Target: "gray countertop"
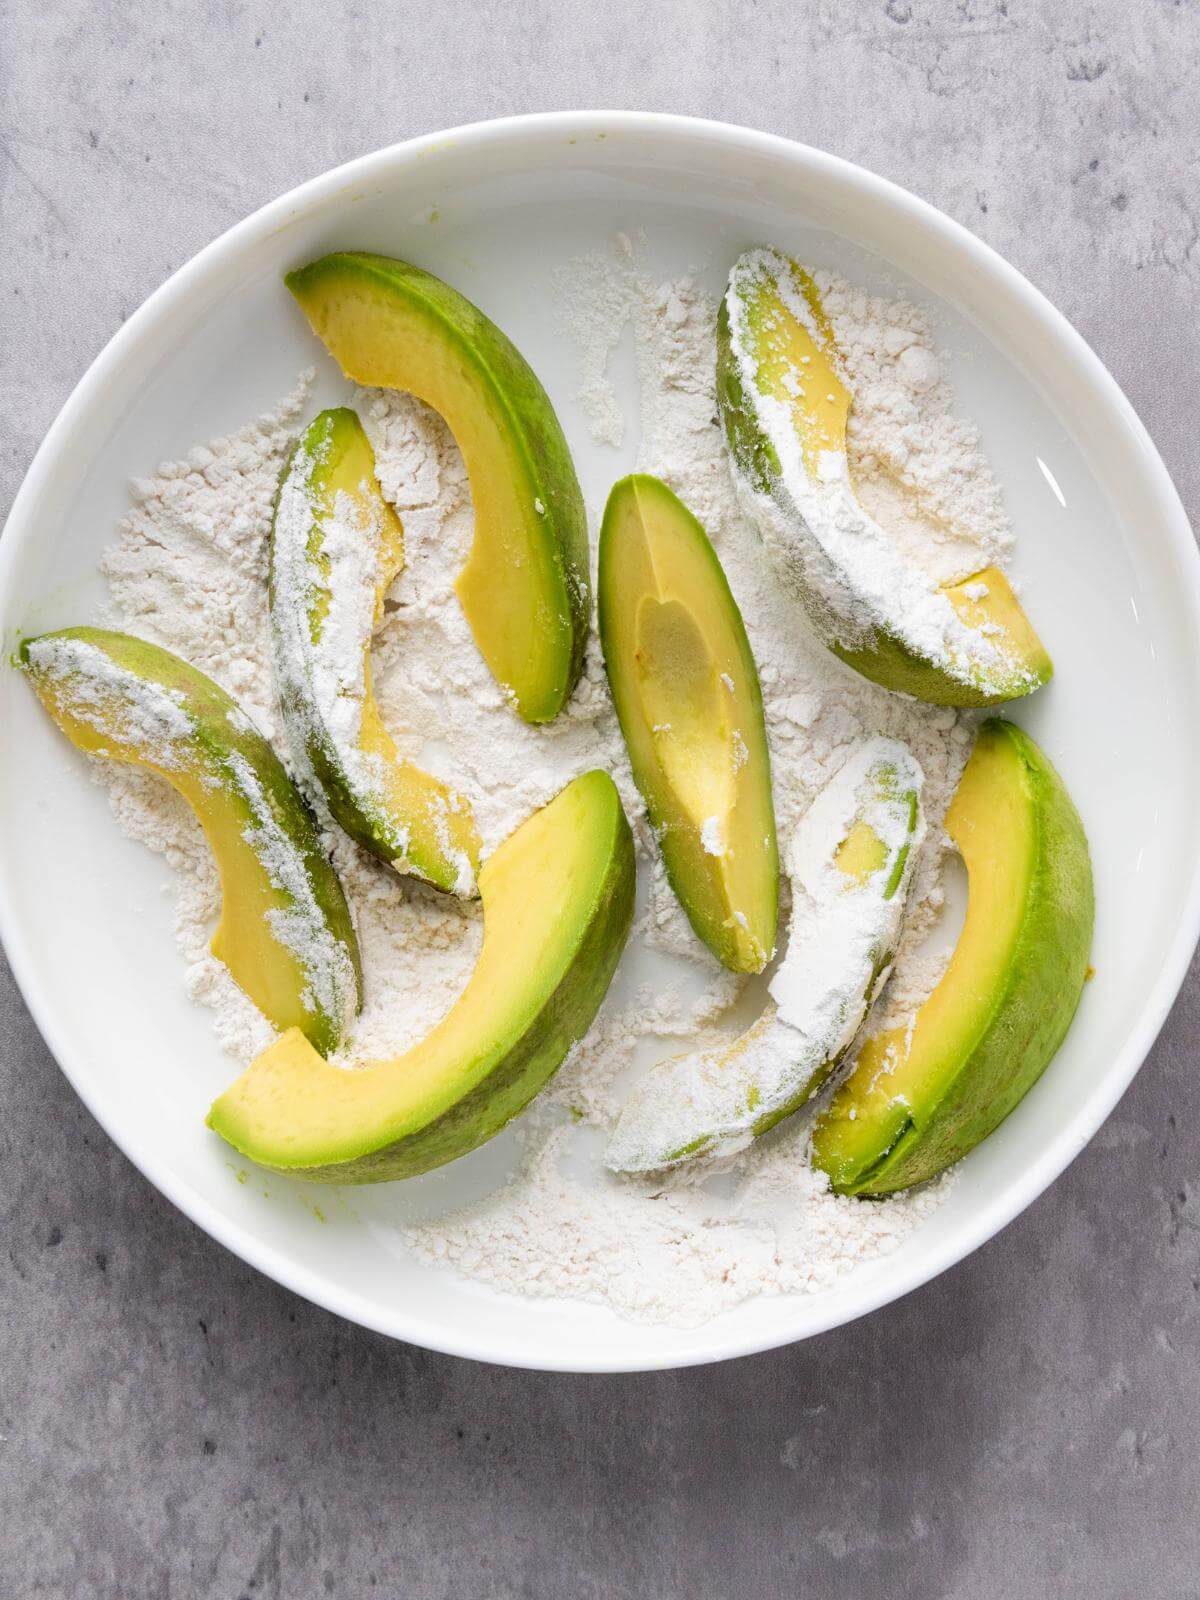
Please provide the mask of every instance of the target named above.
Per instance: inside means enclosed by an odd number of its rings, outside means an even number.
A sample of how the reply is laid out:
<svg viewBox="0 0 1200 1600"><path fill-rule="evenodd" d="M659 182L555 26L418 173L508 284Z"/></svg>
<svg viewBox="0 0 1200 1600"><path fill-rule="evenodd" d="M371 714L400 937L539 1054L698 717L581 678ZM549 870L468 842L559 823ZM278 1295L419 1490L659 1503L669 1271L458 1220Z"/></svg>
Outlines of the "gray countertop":
<svg viewBox="0 0 1200 1600"><path fill-rule="evenodd" d="M0 961L0 1592L17 1596L356 1597L713 1600L780 1596L1168 1600L1200 1597L1200 1067L1200 974L1193 975L1144 1071L1096 1140L1044 1197L996 1240L926 1289L850 1328L763 1357L649 1378L568 1378L486 1368L389 1343L309 1306L242 1265L173 1210L107 1141L59 1074ZM1200 291L1200 7L1192 0L536 0L353 0L140 0L9 0L0 6L0 512L73 383L125 316L201 245L276 193L354 154L436 127L512 112L603 104L699 114L768 128L862 162L942 206L1013 260L1084 332L1134 400L1193 512L1200 503L1196 409Z"/></svg>

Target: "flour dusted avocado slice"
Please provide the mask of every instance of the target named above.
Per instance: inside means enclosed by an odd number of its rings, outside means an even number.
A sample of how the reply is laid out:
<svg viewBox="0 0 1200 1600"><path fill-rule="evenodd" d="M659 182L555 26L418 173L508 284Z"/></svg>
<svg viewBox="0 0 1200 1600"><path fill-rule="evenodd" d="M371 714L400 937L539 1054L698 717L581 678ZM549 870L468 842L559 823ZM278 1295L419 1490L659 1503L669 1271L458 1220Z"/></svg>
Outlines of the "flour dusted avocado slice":
<svg viewBox="0 0 1200 1600"><path fill-rule="evenodd" d="M786 586L800 600L823 641L850 666L884 686L939 705L988 706L1029 694L1050 679L1052 664L1003 574L993 566L941 589L906 558L858 500L847 469L847 421L852 404L832 329L813 280L797 263L773 250L757 249L741 257L734 266L718 318L718 404L736 487Z"/></svg>
<svg viewBox="0 0 1200 1600"><path fill-rule="evenodd" d="M665 484L648 475L633 475L615 484L605 510L599 550L599 626L608 678L637 783L658 836L670 880L698 936L727 968L745 972L759 971L774 953L779 873L769 759L757 671L737 605L712 546L699 522Z"/></svg>
<svg viewBox="0 0 1200 1600"><path fill-rule="evenodd" d="M480 846L469 805L460 794L400 756L376 706L371 679L371 635L381 616L386 589L404 566L403 526L377 486L373 450L354 411L341 408L321 413L301 437L283 472L275 506L270 560L270 605L276 685L287 734L297 763L312 774L340 826L380 858L441 888L466 896L474 893Z"/></svg>
<svg viewBox="0 0 1200 1600"><path fill-rule="evenodd" d="M424 1040L403 1055L348 1072L329 1065L299 1032L290 1032L262 1054L211 1110L208 1124L244 1155L266 1166L336 1183L366 1183L408 1177L453 1160L490 1138L538 1092L589 1026L607 990L626 940L632 915L635 875L632 837L611 778L595 770L578 778L518 828L485 863L480 874L485 934L480 958L466 989L448 1015Z"/></svg>
<svg viewBox="0 0 1200 1600"><path fill-rule="evenodd" d="M998 1126L1043 1072L1059 1046L1077 1009L1087 970L1093 923L1093 886L1088 847L1081 821L1058 774L1031 738L1012 724L994 720L984 723L945 820L967 868L969 893L966 921L947 971L909 1026L872 1038L814 1129L814 1161L840 1193L874 1195L900 1190L934 1176L963 1156Z"/></svg>
<svg viewBox="0 0 1200 1600"><path fill-rule="evenodd" d="M920 802L924 774L909 749L895 740L879 737L866 742L826 786L796 829L787 860L794 902L787 951L770 984L770 1002L764 1015L733 1044L665 1060L644 1078L618 1118L605 1160L616 1171L643 1171L672 1166L694 1157L731 1155L796 1110L814 1095L849 1049L889 972L900 931L916 854L925 831Z"/></svg>
<svg viewBox="0 0 1200 1600"><path fill-rule="evenodd" d="M192 806L215 856L222 886L222 913L211 949L275 1028L292 1030L319 1050L332 1050L342 1041L358 1008L361 983L358 947L340 881L321 850L313 820L274 751L232 699L209 678L168 651L125 634L84 627L27 639L19 658L45 708L70 740L83 751L146 768L167 780Z"/></svg>
<svg viewBox="0 0 1200 1600"><path fill-rule="evenodd" d="M477 307L443 281L407 263L370 254L338 252L288 274L287 285L345 374L359 383L409 391L443 415L465 458L476 517L472 550L455 588L483 658L525 721L550 721L567 701L580 675L590 616L588 536L582 498L565 437L544 388L514 345Z"/></svg>

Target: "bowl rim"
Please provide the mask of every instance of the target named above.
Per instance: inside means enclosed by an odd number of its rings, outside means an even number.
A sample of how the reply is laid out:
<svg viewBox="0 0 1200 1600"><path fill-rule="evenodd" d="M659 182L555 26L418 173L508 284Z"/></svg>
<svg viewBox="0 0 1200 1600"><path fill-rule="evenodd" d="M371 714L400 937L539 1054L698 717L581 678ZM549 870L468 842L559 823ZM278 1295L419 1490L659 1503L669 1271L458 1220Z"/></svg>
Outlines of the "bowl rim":
<svg viewBox="0 0 1200 1600"><path fill-rule="evenodd" d="M271 200L210 242L155 290L114 334L75 386L40 444L14 499L0 542L0 595L4 592L57 460L81 413L140 344L153 337L208 272L348 186L387 176L436 146L477 147L518 136L581 137L617 131L782 158L906 218L1005 290L1121 424L1145 474L1145 488L1154 499L1159 535L1197 580L1182 588L1193 635L1200 638L1200 558L1184 507L1149 433L1106 366L1062 313L999 253L933 205L857 164L785 137L711 119L641 111L580 110L532 113L481 121L415 136L338 165ZM766 1351L831 1330L902 1297L962 1260L1028 1208L1088 1143L1141 1068L1183 983L1200 933L1200 857L1197 851L1170 949L1127 1040L1076 1114L996 1197L983 1203L953 1238L894 1275L868 1279L854 1295L852 1276L842 1285L837 1308L804 1330L705 1336L705 1327L688 1331L678 1352L587 1361L563 1351L561 1360L497 1349L484 1321L456 1330L427 1326L422 1314L399 1308L385 1313L362 1294L331 1285L323 1275L227 1216L176 1174L148 1141L109 1117L80 1060L59 1031L52 994L43 987L28 955L0 857L0 935L17 987L51 1053L93 1117L142 1174L188 1218L241 1259L305 1299L373 1331L446 1354L526 1369L568 1372L629 1372L698 1365Z"/></svg>

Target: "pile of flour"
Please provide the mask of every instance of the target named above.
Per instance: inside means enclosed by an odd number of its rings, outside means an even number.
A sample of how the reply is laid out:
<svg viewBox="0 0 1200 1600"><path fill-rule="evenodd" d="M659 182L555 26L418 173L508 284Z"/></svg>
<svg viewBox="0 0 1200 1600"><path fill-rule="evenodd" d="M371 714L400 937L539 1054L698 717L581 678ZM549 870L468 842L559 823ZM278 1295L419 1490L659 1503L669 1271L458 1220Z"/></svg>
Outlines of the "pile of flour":
<svg viewBox="0 0 1200 1600"><path fill-rule="evenodd" d="M605 1175L599 1156L632 1076L663 1055L739 1034L766 999L762 982L725 973L696 939L669 888L632 779L593 635L578 691L553 725L531 728L513 714L478 654L451 585L471 543L472 518L464 465L441 420L406 395L371 390L352 398L375 448L381 485L403 520L408 564L390 591L373 661L377 700L401 751L454 784L471 802L487 852L576 773L598 765L612 772L635 830L642 892L632 940L669 976L636 994L619 981L590 1031L518 1126L519 1171L470 1210L399 1227L412 1251L506 1290L597 1299L630 1316L693 1325L753 1294L815 1290L896 1245L939 1203L945 1185L871 1205L834 1196L807 1161L808 1116L794 1117L715 1176L709 1168L652 1180ZM762 681L781 843L863 734L885 733L907 741L925 771L929 833L915 870L911 914L879 1023L922 1000L941 969L918 949L941 908L942 816L970 747L973 727L957 712L905 701L859 678L812 640L736 507L714 409L715 300L691 277L656 284L638 269L635 247L625 239L614 254L572 262L558 284L564 331L578 348L582 400L597 440L617 444L630 422L639 427L638 466L664 478L696 513L715 543L747 627ZM110 622L175 649L232 691L284 754L270 673L265 578L272 495L289 446L310 411L308 373L271 414L134 484L134 506L102 564L111 595ZM972 428L958 420L923 313L904 302L873 298L826 274L820 283L856 396L850 455L862 497L941 582L1001 557L1010 541L999 494ZM366 1003L345 1066L405 1049L439 1020L463 988L481 946L480 910L393 874L328 824L325 835L354 912L364 956ZM220 898L211 858L190 812L164 785L134 770L96 763L123 828L168 858L178 881L178 932L193 997L212 1008L219 1041L242 1064L267 1043L272 1031L207 950ZM631 326L637 353L641 415L623 418L607 374L611 356Z"/></svg>

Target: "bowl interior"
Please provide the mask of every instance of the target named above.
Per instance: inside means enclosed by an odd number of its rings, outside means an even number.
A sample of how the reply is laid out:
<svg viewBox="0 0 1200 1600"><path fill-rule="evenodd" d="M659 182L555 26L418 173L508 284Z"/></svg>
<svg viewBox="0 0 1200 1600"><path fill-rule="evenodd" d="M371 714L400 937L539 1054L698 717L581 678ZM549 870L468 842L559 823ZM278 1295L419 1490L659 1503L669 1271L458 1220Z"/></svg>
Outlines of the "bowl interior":
<svg viewBox="0 0 1200 1600"><path fill-rule="evenodd" d="M975 1246L1029 1201L1086 1141L1133 1074L1174 994L1196 929L1197 755L1185 718L1200 681L1195 560L1185 519L1157 457L1096 360L1019 277L938 215L859 172L793 146L707 125L602 116L520 120L384 152L283 199L198 257L130 322L74 396L32 469L0 548L0 615L6 660L17 634L90 619L102 594L95 564L126 504L126 479L271 407L305 365L318 364L323 404L345 392L279 284L282 271L332 247L372 248L411 259L450 279L513 335L547 385L571 440L591 511L634 460L636 429L620 451L592 443L579 401L576 354L548 314L554 269L585 250L610 250L615 233L645 234L644 263L666 277L693 267L715 294L738 250L766 239L881 290L899 290L930 307L949 352L961 409L980 423L1019 537L1016 572L1059 671L1051 687L1015 713L1058 764L1082 812L1092 844L1097 888L1096 975L1062 1053L1018 1110L966 1163L948 1203L897 1251L822 1295L751 1301L698 1330L636 1326L592 1305L503 1297L411 1261L393 1223L485 1190L512 1162L508 1139L425 1179L372 1192L321 1190L250 1170L203 1127L203 1111L232 1075L202 1012L186 999L164 863L118 833L105 801L12 670L0 671L0 918L17 977L60 1061L110 1133L157 1184L222 1241L308 1296L365 1323L427 1345L519 1364L582 1369L661 1366L752 1350L825 1329L903 1292ZM636 416L636 375L618 355L617 382L631 422Z"/></svg>

